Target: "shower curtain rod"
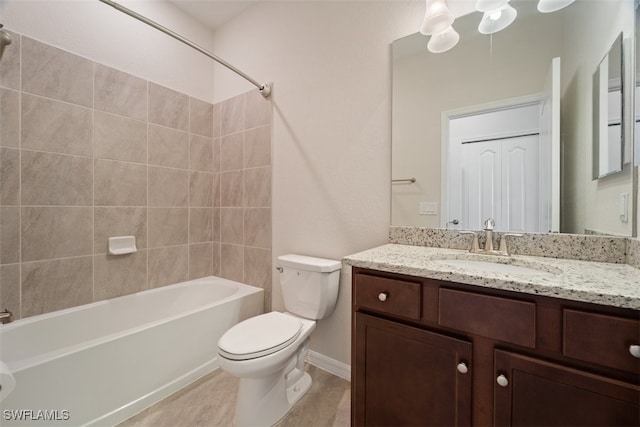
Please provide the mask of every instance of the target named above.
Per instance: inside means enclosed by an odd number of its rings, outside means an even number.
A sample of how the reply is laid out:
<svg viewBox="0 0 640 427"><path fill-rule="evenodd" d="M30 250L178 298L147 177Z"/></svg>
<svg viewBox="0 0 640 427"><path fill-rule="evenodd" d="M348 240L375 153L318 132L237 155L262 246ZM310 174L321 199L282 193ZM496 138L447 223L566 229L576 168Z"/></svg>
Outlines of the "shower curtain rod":
<svg viewBox="0 0 640 427"><path fill-rule="evenodd" d="M271 86L267 83L262 84L257 81L229 63L187 39L167 28L137 13L111 0L98 0L158 30L183 43L205 55L242 77L257 87L264 98L268 98L271 92Z"/></svg>

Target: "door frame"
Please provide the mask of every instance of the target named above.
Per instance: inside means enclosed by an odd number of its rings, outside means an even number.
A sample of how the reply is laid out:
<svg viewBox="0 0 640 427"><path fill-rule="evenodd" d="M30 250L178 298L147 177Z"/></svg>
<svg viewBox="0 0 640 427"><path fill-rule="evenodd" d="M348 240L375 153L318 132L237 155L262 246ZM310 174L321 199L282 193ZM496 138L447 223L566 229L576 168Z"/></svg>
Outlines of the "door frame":
<svg viewBox="0 0 640 427"><path fill-rule="evenodd" d="M441 175L440 204L441 208L440 223L440 227L446 229L450 220L449 215L449 199L448 188L449 184L448 173L449 149L450 137L449 133L450 121L459 118L493 112L532 105L540 105L544 100L544 93L511 98L444 111L441 114L441 145L440 149L441 155Z"/></svg>

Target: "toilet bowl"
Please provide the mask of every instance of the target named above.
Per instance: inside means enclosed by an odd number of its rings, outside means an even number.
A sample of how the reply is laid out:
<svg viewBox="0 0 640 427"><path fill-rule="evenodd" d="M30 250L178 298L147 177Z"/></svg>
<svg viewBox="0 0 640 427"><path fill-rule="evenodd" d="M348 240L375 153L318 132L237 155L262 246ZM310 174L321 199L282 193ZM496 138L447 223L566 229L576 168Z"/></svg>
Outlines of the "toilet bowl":
<svg viewBox="0 0 640 427"><path fill-rule="evenodd" d="M270 426L279 421L311 387L311 379L304 369L304 362L309 348L309 338L316 325L316 319L324 318L333 311L337 297L341 262L297 255L286 255L278 258L283 294L288 312L271 312L251 318L239 323L227 331L218 342L219 365L221 369L240 379L234 421L235 426Z"/></svg>

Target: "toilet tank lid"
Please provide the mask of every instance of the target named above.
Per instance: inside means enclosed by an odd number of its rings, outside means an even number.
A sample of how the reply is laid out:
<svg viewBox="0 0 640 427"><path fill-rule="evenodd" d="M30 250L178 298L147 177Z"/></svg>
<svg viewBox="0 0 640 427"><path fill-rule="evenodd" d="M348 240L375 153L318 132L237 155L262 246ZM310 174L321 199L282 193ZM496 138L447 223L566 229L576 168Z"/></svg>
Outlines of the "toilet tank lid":
<svg viewBox="0 0 640 427"><path fill-rule="evenodd" d="M312 257L294 254L290 254L286 255L278 256L278 266L291 268L308 271L323 272L332 272L341 269L342 265L341 261Z"/></svg>

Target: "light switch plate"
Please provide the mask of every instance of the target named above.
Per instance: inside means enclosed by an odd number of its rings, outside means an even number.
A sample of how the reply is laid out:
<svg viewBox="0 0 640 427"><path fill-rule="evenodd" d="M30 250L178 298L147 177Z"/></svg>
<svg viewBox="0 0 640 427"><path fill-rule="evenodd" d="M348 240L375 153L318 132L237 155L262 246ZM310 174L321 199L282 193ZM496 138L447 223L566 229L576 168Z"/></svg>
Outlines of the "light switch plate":
<svg viewBox="0 0 640 427"><path fill-rule="evenodd" d="M419 214L422 215L437 215L438 213L438 203L436 202L420 202L419 205Z"/></svg>

